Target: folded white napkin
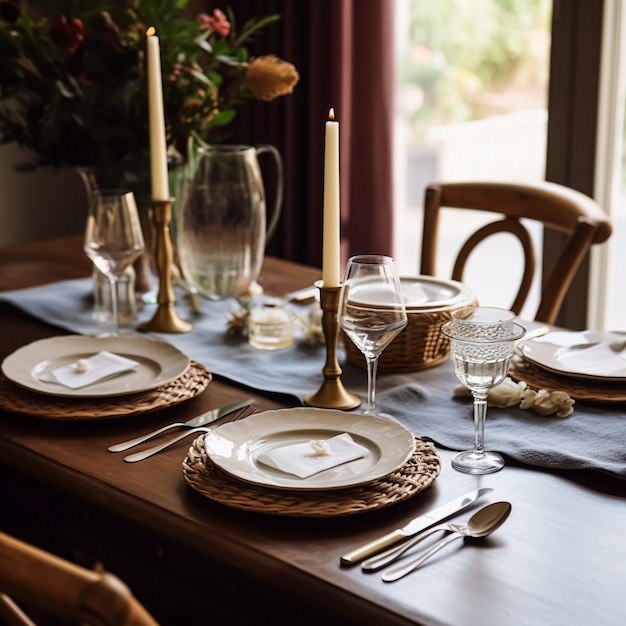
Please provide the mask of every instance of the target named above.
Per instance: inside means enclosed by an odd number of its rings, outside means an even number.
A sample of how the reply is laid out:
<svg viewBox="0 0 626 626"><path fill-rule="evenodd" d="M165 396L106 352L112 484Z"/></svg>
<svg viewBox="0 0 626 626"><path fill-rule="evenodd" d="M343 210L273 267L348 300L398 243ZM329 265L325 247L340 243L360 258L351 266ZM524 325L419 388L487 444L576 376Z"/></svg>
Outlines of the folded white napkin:
<svg viewBox="0 0 626 626"><path fill-rule="evenodd" d="M307 478L322 471L363 457L370 453L368 449L353 441L349 434L344 433L325 440L318 440L279 447L264 453L258 457L258 461L284 472L295 475L301 478Z"/></svg>
<svg viewBox="0 0 626 626"><path fill-rule="evenodd" d="M612 375L622 370L626 370L626 349L617 352L605 343L600 343L586 348L579 348L563 351L557 358L559 362L566 366L572 371L581 373L601 376Z"/></svg>
<svg viewBox="0 0 626 626"><path fill-rule="evenodd" d="M78 389L115 375L123 373L136 367L140 363L107 351L102 351L92 356L57 368L43 374L40 379L46 382L58 383L72 389Z"/></svg>
<svg viewBox="0 0 626 626"><path fill-rule="evenodd" d="M429 295L422 285L417 282L407 281L402 283L402 292L404 300L407 305L415 306L428 303L430 299Z"/></svg>

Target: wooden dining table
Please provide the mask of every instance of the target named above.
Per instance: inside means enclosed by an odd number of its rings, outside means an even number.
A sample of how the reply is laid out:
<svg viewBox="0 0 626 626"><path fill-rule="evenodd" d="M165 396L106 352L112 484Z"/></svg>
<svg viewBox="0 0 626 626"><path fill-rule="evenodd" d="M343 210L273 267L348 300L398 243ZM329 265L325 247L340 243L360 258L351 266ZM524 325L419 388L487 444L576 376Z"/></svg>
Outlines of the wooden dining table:
<svg viewBox="0 0 626 626"><path fill-rule="evenodd" d="M253 390L215 376L204 392L192 399L150 414L112 419L71 421L46 419L0 410L0 529L89 567L99 563L122 578L161 624L289 624L350 624L454 626L470 625L615 626L626 624L626 481L597 471L543 469L508 460L502 471L484 477L459 473L450 466L452 451L437 448L442 470L430 486L409 498L379 510L318 518L243 511L215 501L190 488L183 477L182 464L190 444L190 439L142 462L130 464L106 449L112 444L239 399L253 397L258 411L289 407L288 396ZM464 493L482 486L495 489L487 501L509 501L513 511L505 524L487 539L453 543L414 573L394 583L383 583L379 574L340 565L341 555ZM91 266L83 253L79 236L0 249L0 291L19 289L90 275ZM4 303L0 307L0 359L35 340L67 333ZM281 295L311 284L320 277L320 270L266 257L259 281L267 293ZM604 407L617 420L626 420L626 406L617 404ZM313 392L320 381L311 381Z"/></svg>

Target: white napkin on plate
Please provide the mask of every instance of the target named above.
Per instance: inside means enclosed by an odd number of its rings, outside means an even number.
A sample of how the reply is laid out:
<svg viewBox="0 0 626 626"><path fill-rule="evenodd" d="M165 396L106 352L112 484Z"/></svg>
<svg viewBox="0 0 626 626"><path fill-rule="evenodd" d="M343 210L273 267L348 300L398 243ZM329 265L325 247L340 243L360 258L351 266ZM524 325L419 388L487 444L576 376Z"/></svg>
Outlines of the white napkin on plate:
<svg viewBox="0 0 626 626"><path fill-rule="evenodd" d="M107 351L102 351L92 356L49 371L40 376L40 381L57 383L72 389L78 389L112 376L117 375L135 368L140 363Z"/></svg>
<svg viewBox="0 0 626 626"><path fill-rule="evenodd" d="M363 457L370 453L368 449L355 442L349 434L344 433L325 440L319 440L278 447L262 454L258 457L258 461L284 472L295 475L301 478L306 478L325 470Z"/></svg>
<svg viewBox="0 0 626 626"><path fill-rule="evenodd" d="M599 343L588 348L581 347L570 350L565 350L557 356L557 360L572 371L591 375L604 376L609 376L615 374L621 370L626 370L626 349L617 352L605 343Z"/></svg>

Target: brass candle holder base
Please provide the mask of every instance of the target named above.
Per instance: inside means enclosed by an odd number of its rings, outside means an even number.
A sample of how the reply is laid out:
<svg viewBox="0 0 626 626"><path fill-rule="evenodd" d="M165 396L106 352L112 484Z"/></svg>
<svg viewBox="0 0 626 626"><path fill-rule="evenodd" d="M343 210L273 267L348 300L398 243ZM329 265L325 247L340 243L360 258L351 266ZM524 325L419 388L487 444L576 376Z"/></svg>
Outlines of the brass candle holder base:
<svg viewBox="0 0 626 626"><path fill-rule="evenodd" d="M153 212L152 217L155 227L155 257L159 280L159 288L157 298L158 307L152 319L140 325L138 330L145 331L167 333L183 333L188 332L194 327L191 323L179 317L174 307L175 299L172 283L172 275L173 251L169 226L171 219L171 200L160 201L153 199L152 204Z"/></svg>
<svg viewBox="0 0 626 626"><path fill-rule="evenodd" d="M338 316L338 308L340 287L324 287L322 281L315 282L320 291L320 303L322 310L322 326L324 334L326 347L326 361L322 370L324 381L317 392L305 398L305 404L313 407L346 410L350 410L358 407L361 403L361 399L345 390L341 380L342 371L337 360L336 353L339 329Z"/></svg>

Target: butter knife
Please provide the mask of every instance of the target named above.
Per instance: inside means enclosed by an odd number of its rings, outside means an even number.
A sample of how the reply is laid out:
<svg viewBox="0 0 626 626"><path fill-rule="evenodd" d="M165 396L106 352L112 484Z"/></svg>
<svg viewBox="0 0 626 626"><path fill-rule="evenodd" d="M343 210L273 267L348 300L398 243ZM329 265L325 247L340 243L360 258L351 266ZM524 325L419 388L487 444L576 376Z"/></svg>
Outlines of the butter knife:
<svg viewBox="0 0 626 626"><path fill-rule="evenodd" d="M113 445L108 448L108 452L121 452L158 436L163 433L175 428L182 427L194 427L203 426L212 423L233 412L244 408L252 404L254 399L247 399L217 408L195 417L185 422L174 422L147 434Z"/></svg>
<svg viewBox="0 0 626 626"><path fill-rule="evenodd" d="M426 529L462 511L480 499L494 491L492 488L481 488L458 497L430 512L415 518L402 528L395 530L340 557L341 565L353 565L377 553Z"/></svg>

